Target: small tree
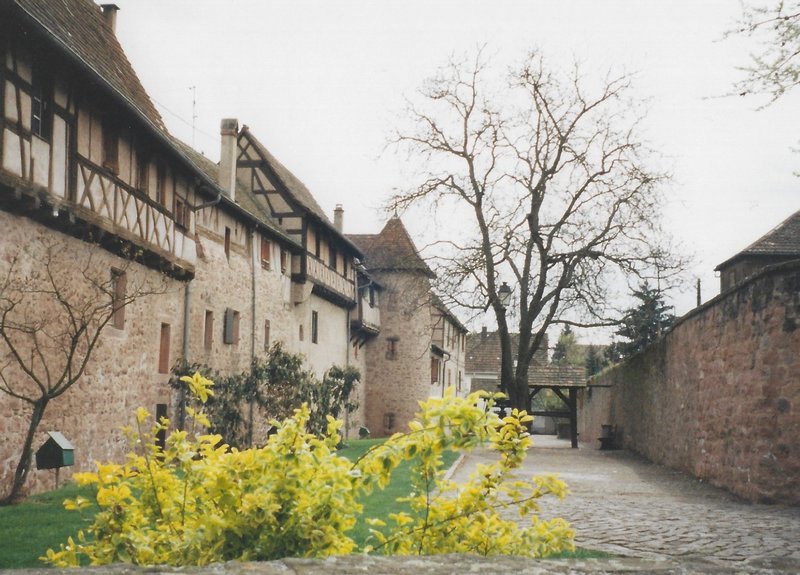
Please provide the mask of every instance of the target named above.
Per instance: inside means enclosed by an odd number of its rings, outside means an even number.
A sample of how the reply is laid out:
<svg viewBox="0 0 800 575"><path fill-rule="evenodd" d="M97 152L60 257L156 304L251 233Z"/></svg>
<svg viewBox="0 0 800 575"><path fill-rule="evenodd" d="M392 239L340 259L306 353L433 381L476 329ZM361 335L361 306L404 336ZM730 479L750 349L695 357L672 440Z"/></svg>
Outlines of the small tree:
<svg viewBox="0 0 800 575"><path fill-rule="evenodd" d="M638 305L627 310L617 334L628 340L627 342L620 342L618 351L622 358L628 357L640 351L658 339L674 322L675 316L667 311L671 308L663 302L663 294L657 289L650 287L648 283L644 281L632 295L639 301Z"/></svg>
<svg viewBox="0 0 800 575"><path fill-rule="evenodd" d="M27 404L30 409L29 420L10 490L0 501L1 506L18 501L30 470L35 434L49 404L67 391L81 379L100 340L100 333L131 303L145 296L166 291L164 281L150 283L144 280L137 282L127 278L130 259L120 260L120 269L112 270L95 262L96 249L88 248L76 257L67 257L64 244L52 243L46 247L43 261L38 263L39 256L24 251L12 259L0 286L0 352L0 392ZM125 281L124 290L119 284Z"/></svg>

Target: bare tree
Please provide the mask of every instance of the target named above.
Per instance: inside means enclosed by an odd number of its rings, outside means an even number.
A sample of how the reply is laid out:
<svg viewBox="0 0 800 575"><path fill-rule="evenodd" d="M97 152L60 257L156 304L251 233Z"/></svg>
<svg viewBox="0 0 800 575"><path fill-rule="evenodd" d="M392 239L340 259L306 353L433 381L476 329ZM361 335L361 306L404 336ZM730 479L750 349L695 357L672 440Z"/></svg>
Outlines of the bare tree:
<svg viewBox="0 0 800 575"><path fill-rule="evenodd" d="M750 36L759 42L759 49L752 53L750 64L741 68L745 75L735 86L736 93L741 95L756 94L768 94L772 103L790 90L800 84L800 0L775 0L767 6L753 6L743 5L743 13L736 29L727 33L727 35L737 34Z"/></svg>
<svg viewBox="0 0 800 575"><path fill-rule="evenodd" d="M120 320L122 310L132 302L147 295L165 292L166 284L163 278L158 282L128 281L126 271L131 261L123 258L120 269L110 269L94 262L94 249L87 249L84 255L74 258L64 257L64 244L52 243L46 247L43 262L31 254L23 253L13 258L0 286L0 391L29 405L30 418L10 490L0 501L0 506L17 502L29 474L35 434L49 404L67 391L80 380L100 339L100 334L109 323Z"/></svg>
<svg viewBox="0 0 800 575"><path fill-rule="evenodd" d="M630 79L626 74L595 82L582 76L578 64L559 76L548 71L541 57L531 53L520 66L508 72L503 90L481 52L471 61L452 61L422 87L419 98L409 103L410 127L398 131L395 141L421 167L420 184L391 198L389 210L404 210L419 202L446 210L460 231L460 238L440 242L447 254L436 259L440 292L449 297L447 303L477 311L493 308L501 340L501 385L515 407L528 408L528 368L550 325L558 323L589 327L611 325L618 321L607 303L609 287L616 272L643 278L655 273L665 283L681 266L662 243L666 237L658 225L661 197L657 189L668 176L648 166L651 152L639 137L637 106L629 99ZM517 291L514 313L509 313L500 288L505 280ZM519 333L518 355L512 358L511 330Z"/></svg>

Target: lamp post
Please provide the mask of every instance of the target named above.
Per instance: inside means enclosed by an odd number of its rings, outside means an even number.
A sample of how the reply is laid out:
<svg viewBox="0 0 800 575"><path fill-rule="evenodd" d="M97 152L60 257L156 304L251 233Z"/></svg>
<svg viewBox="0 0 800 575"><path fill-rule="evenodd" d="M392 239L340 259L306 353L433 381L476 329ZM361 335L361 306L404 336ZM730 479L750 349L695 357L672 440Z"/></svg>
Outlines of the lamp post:
<svg viewBox="0 0 800 575"><path fill-rule="evenodd" d="M498 290L498 295L500 302L504 309L506 309L510 302L512 294L512 290L510 286L505 282L503 282Z"/></svg>

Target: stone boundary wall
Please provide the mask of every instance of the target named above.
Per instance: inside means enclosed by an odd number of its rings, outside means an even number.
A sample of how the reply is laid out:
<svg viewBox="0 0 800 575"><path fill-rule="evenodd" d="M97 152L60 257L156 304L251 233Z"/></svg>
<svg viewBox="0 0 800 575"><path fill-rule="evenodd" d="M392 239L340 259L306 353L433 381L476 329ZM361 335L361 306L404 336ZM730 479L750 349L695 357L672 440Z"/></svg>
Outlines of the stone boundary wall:
<svg viewBox="0 0 800 575"><path fill-rule="evenodd" d="M581 441L598 448L602 424L616 425L616 446L633 450L654 462L684 471L751 501L800 504L800 383L800 260L770 268L683 316L663 339L624 363L602 372L592 380L593 386L579 394L579 431Z"/></svg>

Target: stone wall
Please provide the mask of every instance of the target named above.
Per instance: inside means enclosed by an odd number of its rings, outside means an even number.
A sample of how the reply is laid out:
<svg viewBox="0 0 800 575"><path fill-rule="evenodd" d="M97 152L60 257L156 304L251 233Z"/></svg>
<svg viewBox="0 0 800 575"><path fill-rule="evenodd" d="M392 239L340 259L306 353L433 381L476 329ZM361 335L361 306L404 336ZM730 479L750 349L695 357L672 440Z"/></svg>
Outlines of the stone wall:
<svg viewBox="0 0 800 575"><path fill-rule="evenodd" d="M376 273L378 282L386 288L381 294L381 331L379 336L369 341L365 347L367 373L366 392L366 424L373 436L384 436L403 431L419 410L418 401L426 399L436 390L431 384L430 351L433 322L430 306L430 284L428 278L420 273L400 271Z"/></svg>
<svg viewBox="0 0 800 575"><path fill-rule="evenodd" d="M655 462L688 472L752 501L800 503L800 372L800 261L771 268L684 316L663 339L625 363L603 372L592 381L600 387L584 390L579 398L579 429L581 441L597 447L601 424L617 425L619 445L637 452Z"/></svg>
<svg viewBox="0 0 800 575"><path fill-rule="evenodd" d="M136 407L143 406L155 414L157 404L171 404L171 392L166 383L169 376L159 372L161 324L170 324L169 362L180 354L183 319L183 283L166 278L160 273L120 258L102 249L89 249L86 242L57 233L28 219L0 211L0 227L3 231L3 240L0 244L0 277L5 278L13 258L17 257L24 275L31 277L45 273L46 246L53 246L56 255L53 270L65 287L85 291L86 285L79 272L85 267L93 277L103 280L109 276L112 269L125 270L129 294L145 281L158 293L136 300L125 309L125 323L121 330L108 325L102 333L84 374L78 383L49 404L33 442L34 452L47 439L46 431L61 431L74 446L75 465L61 470L61 480L70 477L73 472L94 470L94 462L122 458L127 449L120 426L133 424L131 416ZM21 451L31 412L31 405L0 392L0 494L9 487ZM25 489L32 491L51 489L54 484L54 471L37 471L34 464ZM35 398L36 391L31 380L18 371L7 369L3 372L16 390ZM51 300L49 304L37 303L37 313L45 318L60 312ZM53 353L45 355L51 374L55 375L59 361ZM8 360L7 349L3 347L3 364Z"/></svg>

